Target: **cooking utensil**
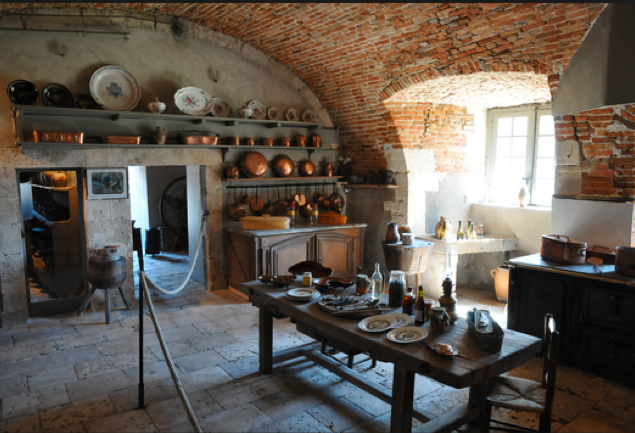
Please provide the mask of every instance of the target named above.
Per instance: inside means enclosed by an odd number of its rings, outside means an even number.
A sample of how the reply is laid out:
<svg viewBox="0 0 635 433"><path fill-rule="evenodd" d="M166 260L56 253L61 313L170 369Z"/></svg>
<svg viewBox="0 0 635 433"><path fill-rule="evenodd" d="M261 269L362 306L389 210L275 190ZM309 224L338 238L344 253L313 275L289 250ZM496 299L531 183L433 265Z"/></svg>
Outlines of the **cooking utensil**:
<svg viewBox="0 0 635 433"><path fill-rule="evenodd" d="M310 197L309 190L309 186L307 185L306 184L305 189L307 199L305 204L304 205L300 207L300 214L303 218L308 219L309 219L311 214L312 209L312 204L309 202L308 197Z"/></svg>
<svg viewBox="0 0 635 433"><path fill-rule="evenodd" d="M572 240L568 236L555 234L542 235L541 246L541 257L546 260L550 260L571 265L578 265L585 264L586 258L587 243L576 240Z"/></svg>
<svg viewBox="0 0 635 433"><path fill-rule="evenodd" d="M251 202L252 198L251 197L248 193L248 191L249 190L245 189L244 194L242 198L242 202L243 204L251 207Z"/></svg>
<svg viewBox="0 0 635 433"><path fill-rule="evenodd" d="M303 161L301 162L299 167L299 171L302 176L309 177L313 175L315 171L315 164L311 161L306 160L308 161Z"/></svg>
<svg viewBox="0 0 635 433"><path fill-rule="evenodd" d="M246 214L245 210L243 206L237 204L236 199L236 189L234 189L234 204L228 206L227 213L230 219L237 222L241 220Z"/></svg>
<svg viewBox="0 0 635 433"><path fill-rule="evenodd" d="M277 185L276 187L278 199L273 205L274 210L273 215L276 216L286 216L288 204L287 201L280 198L280 193L279 188Z"/></svg>
<svg viewBox="0 0 635 433"><path fill-rule="evenodd" d="M330 197L331 201L331 206L330 204L329 209L340 214L345 204L344 196L343 198L336 189L336 186L334 182L333 186L335 191L334 192Z"/></svg>
<svg viewBox="0 0 635 433"><path fill-rule="evenodd" d="M267 160L265 156L258 152L248 152L241 156L240 163L240 167L247 176L252 178L261 177L267 172Z"/></svg>
<svg viewBox="0 0 635 433"><path fill-rule="evenodd" d="M33 142L43 142L66 143L83 143L84 132L59 132L37 131L33 130Z"/></svg>
<svg viewBox="0 0 635 433"><path fill-rule="evenodd" d="M286 155L282 154L275 157L273 161L273 166L274 170L279 176L283 177L287 177L292 176L295 171L295 165L291 159Z"/></svg>
<svg viewBox="0 0 635 433"><path fill-rule="evenodd" d="M106 144L140 144L141 136L117 136L111 135L113 136L102 136L103 142Z"/></svg>
<svg viewBox="0 0 635 433"><path fill-rule="evenodd" d="M296 193L294 196L294 199L298 208L303 206L307 203L307 199L305 195L305 194L300 193Z"/></svg>
<svg viewBox="0 0 635 433"><path fill-rule="evenodd" d="M635 277L635 248L630 247L626 246L616 246L615 270L617 273L633 277Z"/></svg>
<svg viewBox="0 0 635 433"><path fill-rule="evenodd" d="M262 197L258 196L258 190L256 187L256 195L255 197L250 199L250 201L249 206L251 210L255 212L259 212L263 209L265 205L264 200Z"/></svg>
<svg viewBox="0 0 635 433"><path fill-rule="evenodd" d="M587 263L593 265L597 273L602 273L602 270L598 267L603 264L603 260L601 258L595 257L588 257L587 259Z"/></svg>
<svg viewBox="0 0 635 433"><path fill-rule="evenodd" d="M320 192L319 191L319 185L318 187L318 191L317 195L314 195L313 200L318 206L318 207L322 207L325 199L324 195ZM324 188L324 185L321 186Z"/></svg>
<svg viewBox="0 0 635 433"><path fill-rule="evenodd" d="M616 252L608 247L596 245L588 248L586 254L587 258L594 257L598 258L602 260L604 264L615 264Z"/></svg>
<svg viewBox="0 0 635 433"><path fill-rule="evenodd" d="M334 190L334 184L333 186L333 191L330 197L324 199L321 206L323 210L329 210L331 206L332 201L331 197L332 197L335 191Z"/></svg>
<svg viewBox="0 0 635 433"><path fill-rule="evenodd" d="M303 261L293 265L289 267L288 272L296 276L302 276L306 272L310 272L314 278L319 278L330 277L334 271L330 268L325 267L318 262L314 261Z"/></svg>
<svg viewBox="0 0 635 433"><path fill-rule="evenodd" d="M266 188L267 194L267 205L266 203L261 211L262 216L266 215L273 216L274 214L274 210L273 203L270 201L270 197L269 188Z"/></svg>
<svg viewBox="0 0 635 433"><path fill-rule="evenodd" d="M202 132L198 135L187 135L177 134L181 140L183 144L190 145L217 145L219 137L215 132L209 131L211 132ZM198 132L197 130L192 132Z"/></svg>

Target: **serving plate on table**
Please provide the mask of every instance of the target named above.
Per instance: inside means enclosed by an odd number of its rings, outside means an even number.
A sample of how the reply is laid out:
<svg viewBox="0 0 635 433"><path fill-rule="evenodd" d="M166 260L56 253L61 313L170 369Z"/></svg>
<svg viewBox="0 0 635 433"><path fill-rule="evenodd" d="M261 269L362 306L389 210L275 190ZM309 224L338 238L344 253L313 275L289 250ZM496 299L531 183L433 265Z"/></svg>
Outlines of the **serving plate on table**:
<svg viewBox="0 0 635 433"><path fill-rule="evenodd" d="M316 286L321 289L336 288L344 288L349 286L355 283L355 281L350 279L343 278L337 277L323 277L315 281Z"/></svg>
<svg viewBox="0 0 635 433"><path fill-rule="evenodd" d="M399 328L409 326L413 323L413 317L402 313L392 312L394 313L388 313L387 316L391 316L396 318L397 319L397 323L394 328Z"/></svg>
<svg viewBox="0 0 635 433"><path fill-rule="evenodd" d="M316 289L303 287L301 288L297 288L289 289L286 294L287 298L294 301L307 301L319 298L321 294Z"/></svg>
<svg viewBox="0 0 635 433"><path fill-rule="evenodd" d="M141 98L141 89L135 77L128 71L118 66L110 65L99 69L92 75L89 85L90 92L96 103L106 110L123 111L129 111L134 109L138 104Z"/></svg>
<svg viewBox="0 0 635 433"><path fill-rule="evenodd" d="M386 315L380 315L368 317L359 322L358 326L362 331L372 333L377 333L386 331L394 327L397 323L397 319L392 316Z"/></svg>
<svg viewBox="0 0 635 433"><path fill-rule="evenodd" d="M427 337L429 333L428 330L418 327L399 327L390 331L387 335L387 337L389 340L399 344L408 344L423 340Z"/></svg>

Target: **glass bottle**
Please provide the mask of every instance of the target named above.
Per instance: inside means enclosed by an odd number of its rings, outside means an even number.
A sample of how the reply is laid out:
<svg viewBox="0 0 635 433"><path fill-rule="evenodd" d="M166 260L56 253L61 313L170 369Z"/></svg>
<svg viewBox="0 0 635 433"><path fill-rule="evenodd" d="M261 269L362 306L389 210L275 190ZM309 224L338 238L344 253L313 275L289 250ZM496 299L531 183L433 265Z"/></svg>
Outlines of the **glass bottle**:
<svg viewBox="0 0 635 433"><path fill-rule="evenodd" d="M475 239L474 224L471 220L468 220L468 230L467 235L468 239L472 239L473 240Z"/></svg>
<svg viewBox="0 0 635 433"><path fill-rule="evenodd" d="M372 286L372 291L371 296L373 300L379 300L383 292L383 279L381 275L380 268L380 264L376 262L374 272L371 278Z"/></svg>
<svg viewBox="0 0 635 433"><path fill-rule="evenodd" d="M442 222L441 229L439 233L439 239L445 239L446 235L446 224L447 224L446 220L443 220Z"/></svg>
<svg viewBox="0 0 635 433"><path fill-rule="evenodd" d="M402 309L402 313L411 316L414 314L414 308L415 298L412 287L408 287L407 292L403 299Z"/></svg>
<svg viewBox="0 0 635 433"><path fill-rule="evenodd" d="M423 289L423 285L420 285L418 291L418 298L417 298L414 310L415 318L415 324L419 325L423 325L425 320L425 303Z"/></svg>
<svg viewBox="0 0 635 433"><path fill-rule="evenodd" d="M295 201L292 201L289 206L288 208L287 215L289 217L290 221L290 226L294 228L296 221L296 206Z"/></svg>
<svg viewBox="0 0 635 433"><path fill-rule="evenodd" d="M464 240L465 238L464 233L462 230L462 221L459 221L458 229L456 234L457 236L457 240Z"/></svg>
<svg viewBox="0 0 635 433"><path fill-rule="evenodd" d="M401 307L406 288L405 273L399 270L394 270L390 272L389 291L389 307Z"/></svg>

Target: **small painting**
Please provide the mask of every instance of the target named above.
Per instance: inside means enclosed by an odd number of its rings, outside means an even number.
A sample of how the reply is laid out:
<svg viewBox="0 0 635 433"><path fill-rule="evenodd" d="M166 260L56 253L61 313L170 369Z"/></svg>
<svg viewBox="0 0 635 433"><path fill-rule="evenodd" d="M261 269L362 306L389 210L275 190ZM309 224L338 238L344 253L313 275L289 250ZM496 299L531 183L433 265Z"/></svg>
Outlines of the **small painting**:
<svg viewBox="0 0 635 433"><path fill-rule="evenodd" d="M127 168L104 168L102 169L87 169L88 199L124 199L128 197L127 182Z"/></svg>

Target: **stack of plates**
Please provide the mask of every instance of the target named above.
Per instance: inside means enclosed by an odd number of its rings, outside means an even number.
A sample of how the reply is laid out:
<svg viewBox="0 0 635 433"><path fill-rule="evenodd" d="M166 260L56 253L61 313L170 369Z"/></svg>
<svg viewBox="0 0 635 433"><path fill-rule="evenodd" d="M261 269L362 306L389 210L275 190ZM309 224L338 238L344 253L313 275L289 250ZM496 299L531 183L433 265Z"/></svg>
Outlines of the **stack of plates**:
<svg viewBox="0 0 635 433"><path fill-rule="evenodd" d="M291 300L298 301L307 301L320 298L320 292L313 288L302 288L295 288L291 289L286 293L286 297Z"/></svg>

